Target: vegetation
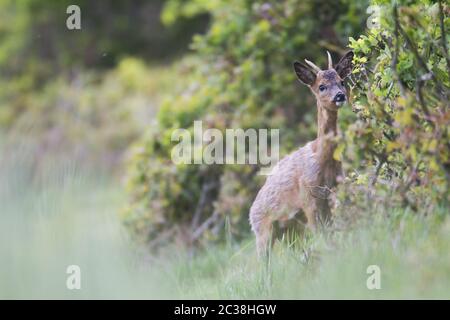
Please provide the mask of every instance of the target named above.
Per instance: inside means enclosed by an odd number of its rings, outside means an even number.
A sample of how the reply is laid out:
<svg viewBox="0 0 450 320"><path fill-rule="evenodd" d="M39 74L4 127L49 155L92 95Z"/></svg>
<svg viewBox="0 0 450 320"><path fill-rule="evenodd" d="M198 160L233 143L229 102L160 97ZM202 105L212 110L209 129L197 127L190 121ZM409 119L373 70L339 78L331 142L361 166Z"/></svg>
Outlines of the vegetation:
<svg viewBox="0 0 450 320"><path fill-rule="evenodd" d="M1 164L0 200L2 204L0 231L0 249L4 263L0 264L0 298L117 299L169 298L192 299L291 298L357 298L361 299L420 298L450 299L448 288L450 284L448 245L450 233L450 219L446 208L435 208L434 214L428 216L418 215L410 210L371 211L351 230L335 231L327 236L309 234L303 238L288 237L275 245L269 276L263 264L258 263L255 253L254 241L250 239L242 242L228 240L224 245L211 246L201 254L192 256L177 246L157 257L144 254L132 245L115 217L116 210L126 201L120 189L105 176L94 175L68 162L49 161L50 169L41 173L41 182L32 182L22 175L30 169L25 161L29 155L22 149L10 162ZM73 264L81 267L81 290L66 290L66 267ZM367 290L367 266L377 264L381 270L381 290Z"/></svg>
<svg viewBox="0 0 450 320"><path fill-rule="evenodd" d="M448 245L450 240L449 191L450 178L449 43L449 5L443 1L421 0L314 1L310 0L251 0L60 1L50 4L35 0L14 1L0 0L0 182L0 256L0 298L450 298L450 283ZM340 136L334 157L342 161L346 176L337 189L333 225L320 234L290 228L274 245L268 269L257 260L248 221L248 209L264 179L256 165L175 165L171 160L172 132L180 127L192 131L194 120L202 120L205 128L280 128L280 156L286 155L316 136L316 106L311 93L296 81L291 62L305 58L325 67L327 49L336 59L351 48L355 53L354 70L346 85L351 89L351 103L339 111ZM82 10L83 32L68 31L65 26L67 4L78 4ZM67 265L78 264L82 271L82 291L65 289ZM367 290L366 283L370 264L381 268L381 290Z"/></svg>
<svg viewBox="0 0 450 320"><path fill-rule="evenodd" d="M25 140L34 145L37 169L56 153L94 167L107 169L113 172L120 171L122 159L130 143L139 137L144 129L154 118L161 100L165 93L172 88L172 67L147 66L142 60L135 58L123 58L115 68L104 72L79 72L70 79L61 76L48 83L41 90L29 92L27 110L16 116L7 141L10 148L14 150L17 139Z"/></svg>
<svg viewBox="0 0 450 320"><path fill-rule="evenodd" d="M44 162L47 155L56 153L65 154L72 159L114 171L119 165L129 144L141 135L144 126L152 120L164 94L173 87L173 75L170 64L172 60L187 50L192 34L204 30L209 18L205 15L179 19L168 27L158 18L165 1L135 1L131 3L124 1L59 1L49 4L33 0L18 1L0 0L0 130L30 141L41 156L36 158L36 162ZM66 26L66 8L73 4L80 6L82 14L82 30L68 30Z"/></svg>
<svg viewBox="0 0 450 320"><path fill-rule="evenodd" d="M442 4L428 1L407 1L408 5L391 6L388 1L374 1L380 6L382 13L378 25L356 40L350 37L350 45L356 53L353 89L353 114L346 121L341 147L336 151L336 156L343 159L351 179L360 185L365 185L365 193L370 195L370 201L375 197L386 207L398 206L410 208L421 214L432 214L438 205L448 205L450 198L450 134L448 130L450 123L450 110L448 105L450 82L450 61L448 53L448 33L449 27L448 10Z"/></svg>

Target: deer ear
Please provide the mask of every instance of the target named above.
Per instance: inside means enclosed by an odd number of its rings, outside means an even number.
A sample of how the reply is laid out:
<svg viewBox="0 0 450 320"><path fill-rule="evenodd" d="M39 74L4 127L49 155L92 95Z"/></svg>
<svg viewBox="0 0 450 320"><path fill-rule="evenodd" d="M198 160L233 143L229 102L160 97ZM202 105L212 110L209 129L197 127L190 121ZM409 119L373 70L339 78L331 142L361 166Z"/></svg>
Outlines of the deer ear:
<svg viewBox="0 0 450 320"><path fill-rule="evenodd" d="M316 76L307 66L295 60L294 65L294 69L297 76L300 81L305 84L310 86L315 83Z"/></svg>
<svg viewBox="0 0 450 320"><path fill-rule="evenodd" d="M352 61L354 56L354 52L350 51L345 54L334 68L338 74L341 78L342 79L346 78L351 72L353 67Z"/></svg>

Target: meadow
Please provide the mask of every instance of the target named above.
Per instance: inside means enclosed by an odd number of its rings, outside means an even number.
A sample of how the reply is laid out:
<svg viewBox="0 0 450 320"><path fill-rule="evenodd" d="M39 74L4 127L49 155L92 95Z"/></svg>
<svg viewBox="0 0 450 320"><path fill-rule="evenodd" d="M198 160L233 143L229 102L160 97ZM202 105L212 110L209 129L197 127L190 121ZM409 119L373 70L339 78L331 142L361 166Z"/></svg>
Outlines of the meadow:
<svg viewBox="0 0 450 320"><path fill-rule="evenodd" d="M249 237L245 242L235 242L230 238L225 244L203 248L192 254L182 248L172 247L157 255L149 255L130 240L118 218L121 209L127 203L120 180L104 174L90 172L81 165L64 159L55 159L35 177L30 169L31 154L27 153L27 147L23 146L7 156L2 152L0 194L1 209L0 274L0 298L13 299L33 298L82 299L165 299L311 299L318 298L357 299L426 298L449 299L450 275L450 218L444 208L436 210L433 215L427 216L406 210L396 210L392 212L371 212L370 208L351 231L341 232L336 229L320 234L287 235L275 244L268 267L256 258L254 239ZM78 265L81 270L81 290L69 290L66 286L68 265ZM366 285L368 265L379 265L381 272L381 289L369 290Z"/></svg>

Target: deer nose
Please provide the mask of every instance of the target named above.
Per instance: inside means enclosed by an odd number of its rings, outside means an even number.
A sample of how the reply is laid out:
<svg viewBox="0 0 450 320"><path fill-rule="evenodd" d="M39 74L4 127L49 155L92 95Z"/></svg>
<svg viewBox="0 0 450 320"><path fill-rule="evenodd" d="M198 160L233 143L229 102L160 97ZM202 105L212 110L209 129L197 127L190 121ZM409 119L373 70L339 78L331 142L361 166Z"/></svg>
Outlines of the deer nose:
<svg viewBox="0 0 450 320"><path fill-rule="evenodd" d="M344 93L340 92L338 93L337 93L334 99L335 102L342 102L346 100L346 97Z"/></svg>

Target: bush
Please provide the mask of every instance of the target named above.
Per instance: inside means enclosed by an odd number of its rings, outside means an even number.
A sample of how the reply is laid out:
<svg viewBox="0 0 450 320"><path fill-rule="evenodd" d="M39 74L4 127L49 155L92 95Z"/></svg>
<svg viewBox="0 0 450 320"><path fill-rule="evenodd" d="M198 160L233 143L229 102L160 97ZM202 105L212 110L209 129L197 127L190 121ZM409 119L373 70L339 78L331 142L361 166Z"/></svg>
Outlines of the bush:
<svg viewBox="0 0 450 320"><path fill-rule="evenodd" d="M70 78L61 76L56 80L45 85L41 91L31 92L25 97L26 108L15 120L10 132L7 148L15 149L21 142L28 141L34 151L37 169L49 159L59 154L76 163L114 171L119 165L127 148L144 130L144 125L150 122L155 116L157 108L164 93L172 87L173 73L171 67L149 67L139 59L125 57L116 68L107 72L81 72L72 74Z"/></svg>
<svg viewBox="0 0 450 320"><path fill-rule="evenodd" d="M430 1L399 1L397 6L391 6L390 1L373 1L380 9L379 24L357 39L350 38L350 45L355 53L355 68L353 78L353 114L348 114L343 122L344 130L341 143L335 155L342 159L348 175L349 188L341 188L341 200L349 204L347 210L353 207L354 211L363 210L364 206L380 204L388 209L397 206L408 207L425 214L431 214L437 205L448 205L450 178L450 111L448 107L450 80L450 62L448 53L449 31L448 6Z"/></svg>

